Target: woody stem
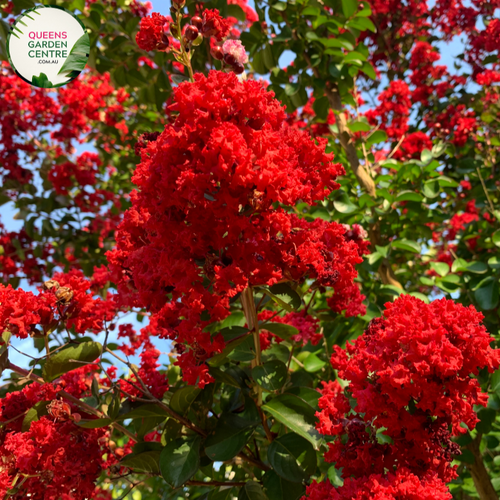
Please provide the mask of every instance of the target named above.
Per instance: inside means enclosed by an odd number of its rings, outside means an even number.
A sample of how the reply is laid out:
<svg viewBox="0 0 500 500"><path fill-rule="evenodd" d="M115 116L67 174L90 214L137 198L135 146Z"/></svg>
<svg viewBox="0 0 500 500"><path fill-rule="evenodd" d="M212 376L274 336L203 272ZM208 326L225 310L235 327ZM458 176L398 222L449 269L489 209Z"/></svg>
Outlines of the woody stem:
<svg viewBox="0 0 500 500"><path fill-rule="evenodd" d="M255 351L255 357L251 364L252 368L261 365L261 352L259 328L257 313L254 300L252 287L248 286L241 294L241 301L248 326L252 333L254 341ZM262 405L262 388L257 385L258 406Z"/></svg>

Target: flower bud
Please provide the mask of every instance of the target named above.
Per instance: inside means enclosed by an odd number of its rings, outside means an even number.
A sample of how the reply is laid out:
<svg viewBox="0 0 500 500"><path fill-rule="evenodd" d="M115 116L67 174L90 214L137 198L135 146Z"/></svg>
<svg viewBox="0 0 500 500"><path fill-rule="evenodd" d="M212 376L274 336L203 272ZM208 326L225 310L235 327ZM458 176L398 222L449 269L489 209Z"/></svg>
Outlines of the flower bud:
<svg viewBox="0 0 500 500"><path fill-rule="evenodd" d="M179 39L179 32L176 25L172 24L170 26L170 32L173 37L177 39Z"/></svg>
<svg viewBox="0 0 500 500"><path fill-rule="evenodd" d="M242 74L245 70L244 66L240 63L239 62L235 62L235 63L232 67L233 70L236 75L238 75Z"/></svg>
<svg viewBox="0 0 500 500"><path fill-rule="evenodd" d="M195 26L199 31L202 29L202 19L198 16L193 16L191 20L191 25Z"/></svg>
<svg viewBox="0 0 500 500"><path fill-rule="evenodd" d="M172 0L172 5L179 10L185 6L185 0Z"/></svg>
<svg viewBox="0 0 500 500"><path fill-rule="evenodd" d="M199 30L195 26L189 25L186 28L185 32L185 36L188 40L193 41L197 39L199 34Z"/></svg>
<svg viewBox="0 0 500 500"><path fill-rule="evenodd" d="M224 62L227 64L232 66L237 62L235 57L231 54L225 54L224 57Z"/></svg>
<svg viewBox="0 0 500 500"><path fill-rule="evenodd" d="M218 60L222 60L224 58L224 54L222 50L222 47L218 46L216 46L211 49L211 56Z"/></svg>

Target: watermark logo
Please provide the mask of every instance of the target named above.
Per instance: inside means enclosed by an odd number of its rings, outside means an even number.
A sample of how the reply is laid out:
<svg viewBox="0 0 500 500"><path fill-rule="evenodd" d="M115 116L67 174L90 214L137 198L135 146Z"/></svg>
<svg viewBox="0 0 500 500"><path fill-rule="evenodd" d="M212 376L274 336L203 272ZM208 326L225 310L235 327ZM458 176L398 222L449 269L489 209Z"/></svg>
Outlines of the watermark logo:
<svg viewBox="0 0 500 500"><path fill-rule="evenodd" d="M78 18L66 9L56 6L38 6L25 12L17 18L10 31L7 42L7 51L11 66L22 79L35 86L43 88L59 87L68 83L77 77L84 68L88 60L90 48L90 40L83 24Z"/></svg>

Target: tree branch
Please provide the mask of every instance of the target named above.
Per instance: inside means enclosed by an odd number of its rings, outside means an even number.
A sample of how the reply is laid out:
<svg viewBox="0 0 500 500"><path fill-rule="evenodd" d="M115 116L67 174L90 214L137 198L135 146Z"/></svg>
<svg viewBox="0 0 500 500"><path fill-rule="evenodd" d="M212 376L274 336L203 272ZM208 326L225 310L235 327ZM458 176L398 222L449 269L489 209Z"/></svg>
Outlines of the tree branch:
<svg viewBox="0 0 500 500"><path fill-rule="evenodd" d="M57 392L57 394L64 399L71 402L86 412L100 418L106 417L103 413L75 397L63 390ZM45 381L40 377L33 373L28 372L28 371L9 362L7 368L18 374L41 384L45 384ZM110 425L124 434L137 443L137 439L134 434L119 424L112 422Z"/></svg>
<svg viewBox="0 0 500 500"><path fill-rule="evenodd" d="M474 454L475 464L466 464L469 470L473 479L474 485L481 500L500 500L493 486L489 475L483 461L482 455L480 451L480 446L482 434L478 434L476 438L465 447Z"/></svg>

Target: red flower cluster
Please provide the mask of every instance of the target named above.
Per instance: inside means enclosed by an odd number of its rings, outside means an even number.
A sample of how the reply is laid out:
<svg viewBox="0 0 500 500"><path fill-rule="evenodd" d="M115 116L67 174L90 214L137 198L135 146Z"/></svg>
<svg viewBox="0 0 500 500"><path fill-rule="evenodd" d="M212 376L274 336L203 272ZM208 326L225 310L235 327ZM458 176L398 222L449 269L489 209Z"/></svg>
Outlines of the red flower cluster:
<svg viewBox="0 0 500 500"><path fill-rule="evenodd" d="M132 206L126 213L117 233L118 248L108 253L110 268L121 295L132 305L146 306L155 313L159 334L186 345L179 360L188 382L202 385L211 380L202 362L223 348L222 340L211 342L210 335L202 330L207 323L223 319L229 312L229 299L249 285L264 285L286 280L300 281L308 277L325 286L332 286L339 293L351 284L356 274L354 265L361 262L357 244L344 238L346 230L339 224L318 219L309 223L278 206L292 206L300 200L310 204L323 199L338 186L334 179L344 171L340 165L332 163L332 155L324 153L326 140L313 141L308 134L288 126L281 104L256 81L239 82L235 75L212 71L209 76L195 75L196 82L180 84L175 90L175 102L169 110L179 113L173 125L168 125L156 141L149 141L141 151L142 160L132 178L140 190L131 194Z"/></svg>
<svg viewBox="0 0 500 500"><path fill-rule="evenodd" d="M203 36L207 38L214 37L217 41L221 41L228 36L229 32L231 28L231 24L228 20L221 17L217 9L213 9L211 10L207 9L203 11L202 20L202 25L201 32Z"/></svg>
<svg viewBox="0 0 500 500"><path fill-rule="evenodd" d="M4 431L0 437L0 458L2 465L0 476L0 496L5 496L7 489L14 488L9 497L15 500L22 500L28 497L38 500L57 500L64 498L79 500L90 499L95 487L94 483L103 469L103 454L110 453L107 444L106 431L102 429L93 430L81 428L75 424L77 410L67 403L57 399L56 392L60 388L50 384L31 383L20 391L7 394L2 400L0 419L4 426ZM22 432L23 417L34 404L47 402L47 414L32 422L28 431ZM16 477L18 485L24 476L28 476L16 492L14 481ZM73 385L62 384L67 391L72 391ZM80 397L78 389L73 395Z"/></svg>
<svg viewBox="0 0 500 500"><path fill-rule="evenodd" d="M398 80L390 81L389 87L377 97L381 103L373 110L366 111L366 116L371 125L380 125L380 129L386 131L389 138L394 138L399 139L402 135L406 133L409 127L408 123L410 112L411 103L410 96L411 95L409 87L404 81Z"/></svg>
<svg viewBox="0 0 500 500"><path fill-rule="evenodd" d="M141 360L140 367L137 374L148 389L156 398L161 399L169 387L167 377L167 375L158 371L159 363L157 362L161 352L151 347L149 347L140 354ZM131 396L142 396L142 392L140 391L126 380L120 379L119 384L121 389ZM130 379L135 385L140 387L140 383L133 374Z"/></svg>
<svg viewBox="0 0 500 500"><path fill-rule="evenodd" d="M30 493L30 498L42 500L57 500L63 495L69 495L75 500L90 498L95 487L94 483L102 470L102 457L105 452L101 443L106 431L99 429L83 429L70 420L57 421L48 415L32 423L28 432L10 432L3 435L0 446L0 453L4 470L2 483L10 478L10 483L18 474L27 477L21 488L8 498L19 500L26 498L26 492Z"/></svg>
<svg viewBox="0 0 500 500"><path fill-rule="evenodd" d="M136 36L136 42L140 48L147 51L160 50L165 50L169 44L168 34L165 32L168 28L168 19L164 16L155 12L150 16L143 17L140 22L140 29Z"/></svg>
<svg viewBox="0 0 500 500"><path fill-rule="evenodd" d="M107 301L100 298L93 299L92 293L88 293L91 284L84 277L82 271L71 271L67 274L59 273L55 274L53 280L47 282L43 290L37 295L20 289L16 290L9 285L5 287L0 284L0 334L6 330L21 338L25 338L30 335L46 334L63 322L69 328L74 328L77 333L83 333L89 330L97 333L102 330L104 320L110 321L115 315L117 309L113 295ZM41 331L36 327L42 327Z"/></svg>
<svg viewBox="0 0 500 500"><path fill-rule="evenodd" d="M401 468L394 473L388 473L385 477L381 474L374 474L366 478L349 478L345 481L343 486L337 489L332 487L329 481L322 483L313 482L306 490L307 498L311 500L450 500L452 497L446 485L439 480L436 475L430 474L421 479L405 468Z"/></svg>
<svg viewBox="0 0 500 500"><path fill-rule="evenodd" d="M462 422L473 430L478 420L473 408L475 404L486 405L487 399L474 375L486 367L491 374L500 365L500 350L493 350L490 346L492 339L481 324L482 316L472 306L468 308L445 299L426 304L412 296L402 296L393 303L388 303L383 317L373 320L366 332L344 351L337 346L332 358L332 366L337 369L340 378L349 381L345 396L336 386L326 385L319 403L319 432L336 438L329 446L325 459L336 464L336 468L343 468L344 486L336 491L328 485L312 485L309 492L310 498L369 498L364 485L376 486L386 495L372 498L404 498L405 489L395 488L407 481L422 495L411 498L431 498L425 490L433 487L437 498L452 498L446 492L444 483L456 477L455 469L450 466L453 454L459 453L459 448L450 438L466 432ZM390 440L380 442L376 436L381 433ZM347 396L356 402L354 407ZM315 497L317 491L324 495Z"/></svg>
<svg viewBox="0 0 500 500"><path fill-rule="evenodd" d="M96 181L96 175L101 164L99 157L96 153L85 152L76 158L76 162L67 161L60 163L55 163L49 173L48 178L52 183L57 194L67 195L69 188L75 186L81 189L86 186L93 186Z"/></svg>

